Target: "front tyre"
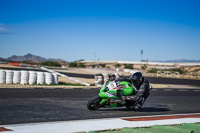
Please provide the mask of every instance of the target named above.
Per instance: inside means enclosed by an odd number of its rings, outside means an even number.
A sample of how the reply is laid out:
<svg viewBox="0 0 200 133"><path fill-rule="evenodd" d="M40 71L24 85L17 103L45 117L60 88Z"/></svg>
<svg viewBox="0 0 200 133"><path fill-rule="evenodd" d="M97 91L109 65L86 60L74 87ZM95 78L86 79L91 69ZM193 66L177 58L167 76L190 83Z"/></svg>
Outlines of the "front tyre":
<svg viewBox="0 0 200 133"><path fill-rule="evenodd" d="M87 106L88 109L91 110L96 110L100 108L101 107L100 103L102 99L99 95L96 96L92 98L92 99L88 101Z"/></svg>

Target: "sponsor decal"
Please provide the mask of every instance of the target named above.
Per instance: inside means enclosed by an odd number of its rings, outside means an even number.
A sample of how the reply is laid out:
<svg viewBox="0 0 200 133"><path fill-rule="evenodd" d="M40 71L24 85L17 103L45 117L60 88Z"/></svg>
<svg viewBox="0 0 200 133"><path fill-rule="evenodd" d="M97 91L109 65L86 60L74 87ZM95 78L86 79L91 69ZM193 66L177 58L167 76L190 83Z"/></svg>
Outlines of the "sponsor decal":
<svg viewBox="0 0 200 133"><path fill-rule="evenodd" d="M105 92L106 95L110 97L115 97L113 94Z"/></svg>

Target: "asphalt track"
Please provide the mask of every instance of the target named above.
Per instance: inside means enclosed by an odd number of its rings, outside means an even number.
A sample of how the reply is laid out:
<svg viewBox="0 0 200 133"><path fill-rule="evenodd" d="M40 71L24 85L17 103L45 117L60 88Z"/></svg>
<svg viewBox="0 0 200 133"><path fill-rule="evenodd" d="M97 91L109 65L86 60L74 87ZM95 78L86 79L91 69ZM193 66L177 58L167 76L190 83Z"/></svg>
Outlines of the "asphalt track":
<svg viewBox="0 0 200 133"><path fill-rule="evenodd" d="M154 77L144 77L148 79L150 83L161 84L168 84L183 85L189 85L196 86L200 87L200 80L186 79L169 78L162 78L158 77L160 78ZM94 75L85 74L69 73L63 72L59 72L61 73L68 76L73 77L78 77L83 78L94 79Z"/></svg>
<svg viewBox="0 0 200 133"><path fill-rule="evenodd" d="M89 99L98 94L99 90L97 89L80 89L76 88L72 89L64 89L60 88L54 89L49 89L41 88L33 89L25 88L27 89L15 88L0 88L0 125L9 124L29 123L40 122L59 121L82 120L89 119L106 118L125 117L140 116L159 115L172 114L195 113L200 113L200 108L199 104L200 100L200 90L196 89L156 89L152 90L150 95L140 112L131 111L123 107L119 108L103 108L99 110L95 111L91 111L87 109L86 105Z"/></svg>

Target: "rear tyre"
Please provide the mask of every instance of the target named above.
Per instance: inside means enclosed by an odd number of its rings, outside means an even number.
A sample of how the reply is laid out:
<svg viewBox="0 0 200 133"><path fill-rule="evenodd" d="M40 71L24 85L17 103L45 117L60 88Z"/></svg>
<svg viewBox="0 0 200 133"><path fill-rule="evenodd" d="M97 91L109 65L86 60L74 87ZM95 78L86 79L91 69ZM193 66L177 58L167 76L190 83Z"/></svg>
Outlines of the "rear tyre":
<svg viewBox="0 0 200 133"><path fill-rule="evenodd" d="M131 102L128 102L125 106L127 109L135 111L140 111L141 107L141 105L136 102L137 103L132 103L131 105Z"/></svg>
<svg viewBox="0 0 200 133"><path fill-rule="evenodd" d="M125 107L130 110L135 110L135 103L134 103L130 101L126 101Z"/></svg>
<svg viewBox="0 0 200 133"><path fill-rule="evenodd" d="M102 99L98 94L97 96L93 97L89 102L88 100L87 107L89 110L96 110L100 108L101 107L100 103Z"/></svg>
<svg viewBox="0 0 200 133"><path fill-rule="evenodd" d="M125 105L126 108L130 110L134 110L135 108L135 106L131 105Z"/></svg>

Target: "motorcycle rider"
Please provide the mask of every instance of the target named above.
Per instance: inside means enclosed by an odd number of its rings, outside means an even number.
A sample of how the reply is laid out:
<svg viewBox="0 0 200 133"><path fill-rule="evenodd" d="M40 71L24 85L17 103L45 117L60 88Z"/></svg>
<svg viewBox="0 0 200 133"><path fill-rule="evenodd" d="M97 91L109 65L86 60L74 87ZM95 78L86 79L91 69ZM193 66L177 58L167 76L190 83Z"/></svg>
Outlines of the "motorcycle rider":
<svg viewBox="0 0 200 133"><path fill-rule="evenodd" d="M122 96L122 99L127 100L125 101L132 106L130 107L137 111L140 110L145 101L148 97L150 93L150 89L152 89L152 88L149 83L149 81L145 78L143 76L141 72L137 72L133 74L129 77L121 77L116 80L121 81L126 81L131 83L136 93L136 95L128 96Z"/></svg>

